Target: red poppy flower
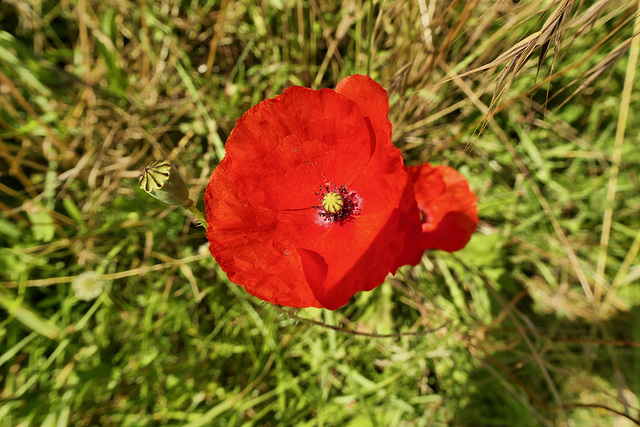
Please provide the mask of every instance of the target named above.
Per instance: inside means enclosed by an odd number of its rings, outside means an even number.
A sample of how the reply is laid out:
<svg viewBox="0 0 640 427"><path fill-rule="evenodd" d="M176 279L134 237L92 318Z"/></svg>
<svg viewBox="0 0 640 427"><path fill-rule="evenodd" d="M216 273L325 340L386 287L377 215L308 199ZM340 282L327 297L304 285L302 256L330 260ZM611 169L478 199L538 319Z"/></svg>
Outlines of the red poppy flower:
<svg viewBox="0 0 640 427"><path fill-rule="evenodd" d="M413 189L399 151L392 144L386 91L368 76L353 76L342 80L335 90L325 89L316 91L299 87L290 87L281 95L258 104L239 119L226 144L226 156L212 174L205 199L211 253L232 281L245 287L248 292L266 301L286 306L340 308L355 292L373 289L383 282L389 272L394 273L399 266L419 261L424 242L419 211Z"/></svg>
<svg viewBox="0 0 640 427"><path fill-rule="evenodd" d="M432 166L429 163L406 168L413 186L417 203L422 217L422 236L420 245L423 250L438 249L450 252L462 249L469 241L478 224L477 205L477 198L470 189L466 180L455 170L446 166Z"/></svg>

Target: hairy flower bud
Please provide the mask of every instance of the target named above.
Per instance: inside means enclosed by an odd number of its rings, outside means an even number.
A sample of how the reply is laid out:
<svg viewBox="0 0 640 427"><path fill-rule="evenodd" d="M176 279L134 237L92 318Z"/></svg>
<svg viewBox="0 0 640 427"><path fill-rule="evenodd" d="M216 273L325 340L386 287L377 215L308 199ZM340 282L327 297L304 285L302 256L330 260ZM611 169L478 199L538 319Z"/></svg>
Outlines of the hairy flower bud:
<svg viewBox="0 0 640 427"><path fill-rule="evenodd" d="M189 197L189 193L185 182L175 168L166 160L152 161L148 166L144 168L139 178L139 187L153 197L167 204L174 205L181 205L188 207L193 204Z"/></svg>

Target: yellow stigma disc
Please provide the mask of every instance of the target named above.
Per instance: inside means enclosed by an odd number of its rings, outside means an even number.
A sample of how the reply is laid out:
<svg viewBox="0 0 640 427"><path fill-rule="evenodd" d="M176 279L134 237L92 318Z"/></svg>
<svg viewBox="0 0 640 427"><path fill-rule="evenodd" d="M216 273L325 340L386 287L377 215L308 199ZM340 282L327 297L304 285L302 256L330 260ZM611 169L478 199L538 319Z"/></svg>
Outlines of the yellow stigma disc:
<svg viewBox="0 0 640 427"><path fill-rule="evenodd" d="M337 192L332 192L325 194L322 200L322 205L325 210L331 214L336 214L342 210L344 205L344 200L342 196Z"/></svg>

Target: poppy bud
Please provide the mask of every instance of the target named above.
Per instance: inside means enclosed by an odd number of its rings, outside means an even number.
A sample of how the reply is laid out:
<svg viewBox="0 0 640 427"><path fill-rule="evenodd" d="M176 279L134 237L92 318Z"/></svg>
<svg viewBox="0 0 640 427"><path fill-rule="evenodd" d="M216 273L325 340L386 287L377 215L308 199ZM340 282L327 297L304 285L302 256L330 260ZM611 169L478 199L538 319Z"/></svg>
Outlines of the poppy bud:
<svg viewBox="0 0 640 427"><path fill-rule="evenodd" d="M167 204L174 205L182 205L189 208L193 203L189 196L189 193L186 184L176 169L166 160L152 161L148 166L144 168L139 178L139 187L153 197Z"/></svg>

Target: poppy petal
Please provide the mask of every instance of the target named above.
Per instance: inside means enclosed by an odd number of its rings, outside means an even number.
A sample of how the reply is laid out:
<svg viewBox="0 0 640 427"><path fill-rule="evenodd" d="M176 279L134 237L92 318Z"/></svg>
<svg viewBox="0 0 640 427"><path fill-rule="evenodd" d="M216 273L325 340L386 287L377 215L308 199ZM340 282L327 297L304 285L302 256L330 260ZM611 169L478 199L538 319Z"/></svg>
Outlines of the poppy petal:
<svg viewBox="0 0 640 427"><path fill-rule="evenodd" d="M344 78L337 86L335 90L357 103L364 115L368 119L371 126L376 131L376 142L384 144L386 151L378 149L378 161L385 163L378 166L384 170L395 170L398 166L404 164L400 152L393 144L390 137L392 128L388 116L389 105L387 92L384 88L368 76L362 75L355 75ZM412 186L405 181L405 177L394 175L399 180L391 186L402 196L398 199L397 236L404 236L402 248L394 253L397 258L389 271L394 274L398 267L408 264L415 265L420 261L423 251L420 246L420 241L414 237L420 235L420 218ZM379 181L380 177L363 175L359 178L366 181L370 180ZM378 173L376 168L369 169Z"/></svg>
<svg viewBox="0 0 640 427"><path fill-rule="evenodd" d="M354 75L345 78L339 82L336 88L336 92L340 93L353 101L359 106L364 116L370 119L373 127L384 132L390 137L392 128L388 116L389 105L387 92L383 87L368 76L364 75Z"/></svg>
<svg viewBox="0 0 640 427"><path fill-rule="evenodd" d="M477 203L477 198L469 188L468 183L464 177L453 169L447 166L432 166L427 163L420 165L406 168L413 186L418 207L423 217L421 245L423 250L432 249L438 249L452 252L462 249L469 241L478 224Z"/></svg>
<svg viewBox="0 0 640 427"><path fill-rule="evenodd" d="M210 242L210 251L232 282L242 285L249 293L262 299L277 304L296 307L321 307L303 277L298 255L295 250L273 244L278 222L277 211L259 206L246 200L229 177L226 157L213 172L205 196L206 213L208 222L207 237Z"/></svg>
<svg viewBox="0 0 640 427"><path fill-rule="evenodd" d="M372 150L372 144L365 119L355 103L329 89L317 91L299 87L291 87L278 97L264 101L252 108L239 119L226 144L229 176L246 198L262 206L280 209L298 209L310 207L316 200L315 193L324 182L351 183L368 163ZM343 159L348 159L348 165L344 164Z"/></svg>

